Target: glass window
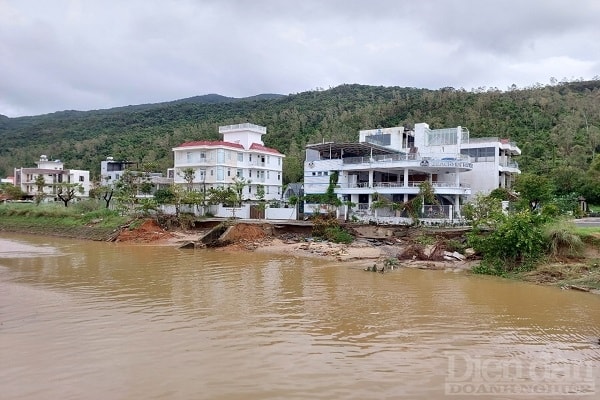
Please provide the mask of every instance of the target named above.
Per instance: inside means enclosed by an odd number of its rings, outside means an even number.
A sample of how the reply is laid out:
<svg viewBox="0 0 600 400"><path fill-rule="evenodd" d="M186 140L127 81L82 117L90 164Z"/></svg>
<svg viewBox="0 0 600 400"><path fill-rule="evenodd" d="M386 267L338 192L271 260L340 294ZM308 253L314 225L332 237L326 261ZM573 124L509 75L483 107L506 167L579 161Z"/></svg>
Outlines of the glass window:
<svg viewBox="0 0 600 400"><path fill-rule="evenodd" d="M217 163L224 163L225 161L225 150L223 149L218 149L217 152Z"/></svg>
<svg viewBox="0 0 600 400"><path fill-rule="evenodd" d="M238 162L243 162L244 154L240 152L237 155Z"/></svg>
<svg viewBox="0 0 600 400"><path fill-rule="evenodd" d="M220 181L224 179L224 168L221 166L217 166L217 180Z"/></svg>

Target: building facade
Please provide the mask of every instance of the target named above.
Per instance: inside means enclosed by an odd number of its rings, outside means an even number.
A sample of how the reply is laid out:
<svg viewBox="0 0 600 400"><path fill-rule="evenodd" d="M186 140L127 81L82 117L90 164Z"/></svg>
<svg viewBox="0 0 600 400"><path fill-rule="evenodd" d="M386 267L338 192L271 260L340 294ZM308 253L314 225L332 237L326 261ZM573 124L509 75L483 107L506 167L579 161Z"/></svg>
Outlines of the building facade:
<svg viewBox="0 0 600 400"><path fill-rule="evenodd" d="M426 123L418 123L412 131L399 127L365 130L359 131L359 143L324 143L307 145L304 167L304 191L306 195L325 193L330 183L331 174L336 173L337 181L334 191L340 200L351 202L354 212L370 214L375 199L398 203L406 202L418 195L422 182L430 182L439 204L435 209L423 209L424 216L434 218L461 218L461 206L477 193L487 193L497 187L510 187L515 175L521 172L511 156L521 154L517 146L513 143L492 138L470 140L468 129L461 127L438 129L430 129ZM318 212L313 205L305 204L305 212ZM478 153L487 155L477 158Z"/></svg>
<svg viewBox="0 0 600 400"><path fill-rule="evenodd" d="M284 155L275 149L264 146L262 136L267 133L267 128L249 123L219 127L219 132L224 138L220 141L196 141L184 143L177 147L173 148L174 158L173 178L175 184L188 184L184 178L184 170L191 168L194 172L192 185L194 190L205 191L211 188L229 186L242 179L248 183L243 189L242 196L244 200L257 200L257 189L262 185L265 200L280 200L282 193L282 171Z"/></svg>
<svg viewBox="0 0 600 400"><path fill-rule="evenodd" d="M49 160L46 155L41 155L36 168L15 168L14 173L14 185L19 187L28 197L33 197L38 194L38 186L36 181L40 175L44 178L43 192L47 200L56 197L58 187L62 184L79 184L82 190L74 192L77 198L89 197L90 183L90 172L86 170L65 169L63 161L57 160Z"/></svg>
<svg viewBox="0 0 600 400"><path fill-rule="evenodd" d="M114 158L109 156L105 160L101 161L100 176L100 185L105 186L112 186L122 175L126 169L136 169L138 163L126 161L120 160L121 161L114 160Z"/></svg>

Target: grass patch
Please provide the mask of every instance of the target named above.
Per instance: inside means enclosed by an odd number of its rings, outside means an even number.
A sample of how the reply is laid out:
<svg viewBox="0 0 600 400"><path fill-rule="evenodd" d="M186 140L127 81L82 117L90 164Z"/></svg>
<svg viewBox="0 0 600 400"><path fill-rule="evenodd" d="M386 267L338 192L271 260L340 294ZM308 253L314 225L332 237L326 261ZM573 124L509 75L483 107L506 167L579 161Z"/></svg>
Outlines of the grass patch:
<svg viewBox="0 0 600 400"><path fill-rule="evenodd" d="M37 206L34 204L5 204L0 206L0 228L37 227L47 230L65 228L70 228L94 225L104 228L117 228L126 222L127 218L120 216L117 212L103 208L94 209L86 212L86 208L78 207L65 207L59 204L41 204Z"/></svg>
<svg viewBox="0 0 600 400"><path fill-rule="evenodd" d="M571 263L555 263L539 265L536 269L518 274L515 277L523 280L540 284L552 284L560 286L576 286L594 289L600 289L600 259L592 259L585 262Z"/></svg>

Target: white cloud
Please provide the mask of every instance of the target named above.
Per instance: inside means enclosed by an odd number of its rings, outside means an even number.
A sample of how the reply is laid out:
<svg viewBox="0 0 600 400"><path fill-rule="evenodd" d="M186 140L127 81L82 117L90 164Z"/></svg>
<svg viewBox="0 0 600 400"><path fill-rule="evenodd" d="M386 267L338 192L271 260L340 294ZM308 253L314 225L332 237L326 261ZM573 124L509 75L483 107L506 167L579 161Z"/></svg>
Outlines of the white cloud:
<svg viewBox="0 0 600 400"><path fill-rule="evenodd" d="M512 83L522 86L548 82L550 78L591 78L598 75L600 52L598 18L600 14L600 3L593 0L570 1L566 0L505 0L499 1L459 0L410 1L406 0L343 0L290 2L275 0L184 0L168 2L156 0L53 0L0 0L0 114L12 116L37 114L66 109L83 110L171 100L208 93L239 97L269 92L286 94L347 83L436 88L450 86L467 89L483 86L504 89Z"/></svg>

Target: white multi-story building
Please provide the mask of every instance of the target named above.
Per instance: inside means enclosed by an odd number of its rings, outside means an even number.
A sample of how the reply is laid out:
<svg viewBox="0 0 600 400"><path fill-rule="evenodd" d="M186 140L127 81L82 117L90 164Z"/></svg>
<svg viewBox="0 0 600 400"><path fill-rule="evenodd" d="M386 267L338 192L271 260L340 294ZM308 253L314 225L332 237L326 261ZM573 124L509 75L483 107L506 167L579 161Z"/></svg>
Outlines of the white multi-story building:
<svg viewBox="0 0 600 400"><path fill-rule="evenodd" d="M101 161L100 176L100 185L105 186L112 186L116 181L120 179L125 170L137 167L137 163L133 162L126 161L120 160L114 160L114 158L109 156L106 159Z"/></svg>
<svg viewBox="0 0 600 400"><path fill-rule="evenodd" d="M512 156L520 154L518 147L512 143L494 138L470 140L468 129L460 127L431 130L426 123L418 123L413 130L406 130L402 127L366 130L359 131L359 143L324 143L307 145L304 167L304 195L325 193L330 183L331 174L335 172L339 175L334 191L338 198L356 204L354 211L370 213L376 192L379 199L383 198L395 203L407 202L418 194L422 183L428 181L433 188L440 205L433 210L437 218L451 218L460 216L460 207L475 194L480 192L487 193L497 187L510 187L515 175L519 173L518 166L512 160ZM310 212L311 207L307 204L305 211Z"/></svg>
<svg viewBox="0 0 600 400"><path fill-rule="evenodd" d="M184 143L172 149L174 153L174 161L173 176L175 184L187 184L184 178L184 170L190 168L194 171L193 186L195 190L207 190L212 187L224 187L235 183L235 177L250 183L244 187L242 195L245 200L257 200L257 189L259 185L263 186L266 200L280 200L282 192L282 168L284 155L275 149L264 146L261 136L267 133L267 128L249 123L219 127L219 133L223 135L223 141L196 141Z"/></svg>
<svg viewBox="0 0 600 400"><path fill-rule="evenodd" d="M149 182L152 186L152 193L160 189L168 188L173 183L173 179L168 177L164 177L162 173L152 172L140 172L137 167L139 163L121 160L115 160L110 156L101 161L100 174L100 185L107 187L114 187L114 185L123 175L126 171L130 171L133 175L137 176L139 182ZM149 197L149 194L138 193L138 197Z"/></svg>
<svg viewBox="0 0 600 400"><path fill-rule="evenodd" d="M36 168L15 168L14 173L14 185L19 187L23 192L32 197L38 194L38 188L36 180L41 175L44 179L43 191L47 199L56 196L58 186L62 184L79 184L83 191L76 191L75 195L80 198L89 196L90 184L90 172L86 170L65 169L63 161L57 160L49 160L46 155L41 155Z"/></svg>

